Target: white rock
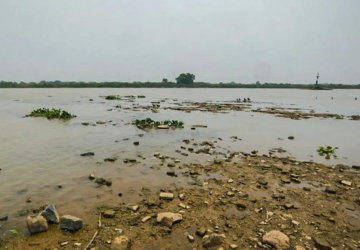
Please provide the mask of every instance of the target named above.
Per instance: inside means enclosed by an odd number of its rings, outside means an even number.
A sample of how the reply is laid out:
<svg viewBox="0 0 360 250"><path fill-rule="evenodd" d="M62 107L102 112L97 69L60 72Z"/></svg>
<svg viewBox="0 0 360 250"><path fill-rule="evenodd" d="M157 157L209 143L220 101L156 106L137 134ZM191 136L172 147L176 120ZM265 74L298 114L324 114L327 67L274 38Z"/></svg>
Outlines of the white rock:
<svg viewBox="0 0 360 250"><path fill-rule="evenodd" d="M179 206L180 207L185 209L186 207L187 206L182 203L180 203Z"/></svg>
<svg viewBox="0 0 360 250"><path fill-rule="evenodd" d="M151 216L147 216L143 218L140 220L143 222L149 221L147 220L151 219Z"/></svg>
<svg viewBox="0 0 360 250"><path fill-rule="evenodd" d="M348 186L351 186L352 184L352 182L344 180L343 181L342 179L341 184Z"/></svg>
<svg viewBox="0 0 360 250"><path fill-rule="evenodd" d="M174 194L170 193L161 192L160 195L160 199L169 200L173 200L174 196Z"/></svg>
<svg viewBox="0 0 360 250"><path fill-rule="evenodd" d="M139 205L135 205L131 207L131 210L135 212L139 209Z"/></svg>
<svg viewBox="0 0 360 250"><path fill-rule="evenodd" d="M190 242L194 242L194 237L190 235L187 236L187 237Z"/></svg>

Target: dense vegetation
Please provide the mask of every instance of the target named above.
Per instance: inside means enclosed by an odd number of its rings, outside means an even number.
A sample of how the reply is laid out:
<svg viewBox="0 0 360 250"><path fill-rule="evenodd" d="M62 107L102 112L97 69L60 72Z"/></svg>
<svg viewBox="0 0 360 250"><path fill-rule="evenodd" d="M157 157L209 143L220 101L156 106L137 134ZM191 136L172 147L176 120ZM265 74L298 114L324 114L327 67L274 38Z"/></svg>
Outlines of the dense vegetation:
<svg viewBox="0 0 360 250"><path fill-rule="evenodd" d="M356 85L324 83L316 86L313 84L304 84L298 83L294 84L286 83L265 83L263 84L258 81L256 83L248 84L237 83L233 82L227 83L218 83L194 82L195 79L195 75L190 73L182 73L176 78L176 82L172 82L165 78L163 78L161 82L120 82L114 81L108 82L90 82L60 81L58 80L54 81L28 82L29 83L22 82L0 81L0 88L280 88L287 89L291 88L298 89L313 89L317 88L344 89L360 89L360 84ZM142 98L139 95L138 98Z"/></svg>
<svg viewBox="0 0 360 250"><path fill-rule="evenodd" d="M29 114L25 116L28 117L45 117L50 120L52 119L56 119L67 120L77 117L76 116L71 114L66 111L60 109L56 109L54 108L50 110L50 109L43 108L39 108L39 109L34 110Z"/></svg>
<svg viewBox="0 0 360 250"><path fill-rule="evenodd" d="M166 126L162 128L164 128L168 127L175 128L183 128L184 124L182 121L174 120L156 121L155 121L150 118L145 118L147 119L140 120L136 119L138 120L133 121L133 125L135 125L141 128L159 128L159 126Z"/></svg>

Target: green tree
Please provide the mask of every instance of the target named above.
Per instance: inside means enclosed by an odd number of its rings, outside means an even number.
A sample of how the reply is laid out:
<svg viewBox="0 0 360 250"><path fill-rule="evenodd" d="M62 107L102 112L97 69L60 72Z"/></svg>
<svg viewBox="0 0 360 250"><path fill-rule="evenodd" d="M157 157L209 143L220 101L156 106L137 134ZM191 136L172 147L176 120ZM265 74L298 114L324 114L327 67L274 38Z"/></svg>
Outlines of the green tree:
<svg viewBox="0 0 360 250"><path fill-rule="evenodd" d="M166 83L164 84L168 83L168 79L164 78L163 77L162 83Z"/></svg>
<svg viewBox="0 0 360 250"><path fill-rule="evenodd" d="M176 79L177 84L181 84L188 85L193 84L195 79L195 75L190 73L181 73Z"/></svg>

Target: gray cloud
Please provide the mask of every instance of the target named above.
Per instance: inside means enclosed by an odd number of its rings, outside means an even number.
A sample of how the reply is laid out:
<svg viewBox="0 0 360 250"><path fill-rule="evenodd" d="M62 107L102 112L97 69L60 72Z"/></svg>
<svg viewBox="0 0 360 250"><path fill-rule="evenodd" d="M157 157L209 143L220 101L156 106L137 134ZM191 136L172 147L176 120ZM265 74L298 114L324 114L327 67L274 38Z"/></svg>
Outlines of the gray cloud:
<svg viewBox="0 0 360 250"><path fill-rule="evenodd" d="M163 77L174 79L180 72L190 72L195 73L197 81L221 82L274 82L313 83L317 71L321 74L321 82L346 83L360 84L360 48L358 44L360 40L360 0L225 0L172 0L63 0L59 1L45 0L0 0L0 79L20 81L58 80L93 81L160 81Z"/></svg>

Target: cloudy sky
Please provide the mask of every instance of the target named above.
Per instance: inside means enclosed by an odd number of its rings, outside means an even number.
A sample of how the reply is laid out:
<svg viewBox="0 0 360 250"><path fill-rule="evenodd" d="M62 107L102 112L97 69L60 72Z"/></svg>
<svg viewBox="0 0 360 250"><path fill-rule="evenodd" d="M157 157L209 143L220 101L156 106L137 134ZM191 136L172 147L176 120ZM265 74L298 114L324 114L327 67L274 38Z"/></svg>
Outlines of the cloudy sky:
<svg viewBox="0 0 360 250"><path fill-rule="evenodd" d="M161 81L162 77L172 80L184 71L196 74L196 81L219 82L236 82L249 83L257 81L272 82L313 83L317 72L320 72L320 82L360 84L360 0L56 0L0 0L0 80L27 81L57 80L92 81Z"/></svg>

